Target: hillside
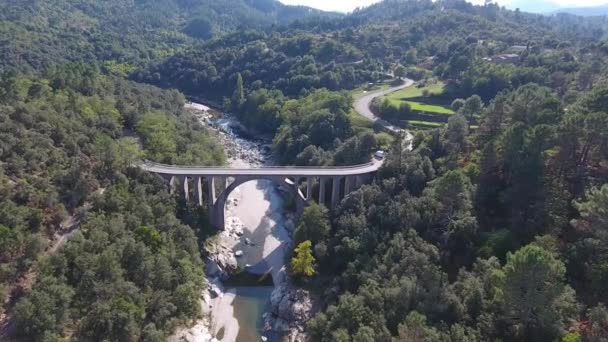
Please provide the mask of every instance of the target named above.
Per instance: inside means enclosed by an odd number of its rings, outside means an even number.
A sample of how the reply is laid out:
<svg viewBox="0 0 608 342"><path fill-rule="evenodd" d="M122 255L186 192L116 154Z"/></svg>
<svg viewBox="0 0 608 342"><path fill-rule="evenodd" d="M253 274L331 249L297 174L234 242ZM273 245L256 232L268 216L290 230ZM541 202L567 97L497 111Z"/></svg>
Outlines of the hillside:
<svg viewBox="0 0 608 342"><path fill-rule="evenodd" d="M602 16L608 14L608 4L591 6L585 3L581 3L580 6L573 5L569 6L561 6L554 1L538 0L534 1L520 0L515 0L508 3L507 7L514 10L519 9L520 11L545 15L566 14L570 14L580 16Z"/></svg>
<svg viewBox="0 0 608 342"><path fill-rule="evenodd" d="M603 17L583 17L567 14L549 16L508 9L495 5L475 6L463 0L386 0L344 16L266 0L0 0L0 305L0 341L91 341L160 342L204 316L211 329L224 307L200 300L208 295L228 300L230 324L261 321L220 288L225 274L240 285L249 281L248 267L268 262L244 259L273 247L253 240L258 235L280 235L270 221L289 227L290 236L269 254L286 262L284 281L292 288L270 296L280 301L263 319L277 332L298 328L299 342L443 341L447 342L520 341L605 342L608 329L608 21ZM234 212L260 215L262 224L241 224L257 234L224 231L242 247L228 247L208 220L213 191L200 202L188 201L181 191L209 193L196 186L170 193L164 180L134 167L141 158L173 165L226 165L226 159L247 157L247 150L226 144L227 131L210 129L184 107L186 96L214 102L244 134L235 139L272 153L271 165L350 166L368 162L378 150L385 151L381 169L369 179L343 180L338 177L310 182L299 190L309 198L345 197L332 209L309 200L300 219L295 212L302 202L279 190L283 205L261 210L241 198L227 200ZM373 115L409 132L387 131L353 109L354 100L374 97L373 91L398 90L372 102ZM235 259L234 266L208 263L211 246ZM250 184L264 200L275 197L258 184ZM232 278L230 272L243 262L243 272ZM225 326L217 325L216 336L225 335ZM404 78L413 79L411 87L403 85ZM290 216L279 220L272 213Z"/></svg>
<svg viewBox="0 0 608 342"><path fill-rule="evenodd" d="M0 45L0 52L3 56L0 69L8 67L41 70L53 64L74 61L115 61L119 64L126 62L133 64L169 55L182 48L238 28L251 28L262 29L316 16L335 17L340 15L298 6L286 6L275 0L254 1L250 0L228 0L224 1L204 0L142 0L138 1L116 0L103 1L79 0L52 0L48 1L5 1L0 4L0 35L3 39Z"/></svg>
<svg viewBox="0 0 608 342"><path fill-rule="evenodd" d="M597 6L582 7L560 8L552 12L554 13L565 13L580 16L603 16L608 15L608 4Z"/></svg>
<svg viewBox="0 0 608 342"><path fill-rule="evenodd" d="M182 51L136 71L131 76L136 80L151 83L162 87L179 89L187 94L197 96L204 92L206 97L221 101L222 97L231 95L237 74L241 74L247 87L277 89L290 96L298 95L302 89L327 88L331 90L352 89L363 83L379 80L383 70L389 70L396 64L414 66L432 58L435 75L458 80L457 75L470 67L478 66L478 73L491 74L490 66L476 65L474 60L508 51L511 46L529 44L538 49L555 49L560 45L582 44L590 33L584 25L576 26L567 21L558 25L540 17L513 12L495 6L481 7L462 2L447 2L388 0L355 12L343 19L314 21L290 25L270 34L258 31L240 31ZM521 67L530 75L535 74L533 68L550 61L537 60ZM498 92L508 86L509 81L501 86L494 86L487 90L484 99L490 99ZM514 70L497 70L504 78ZM557 32L568 27L568 36ZM549 81L545 79L536 78L541 84ZM496 69L510 69L506 66Z"/></svg>

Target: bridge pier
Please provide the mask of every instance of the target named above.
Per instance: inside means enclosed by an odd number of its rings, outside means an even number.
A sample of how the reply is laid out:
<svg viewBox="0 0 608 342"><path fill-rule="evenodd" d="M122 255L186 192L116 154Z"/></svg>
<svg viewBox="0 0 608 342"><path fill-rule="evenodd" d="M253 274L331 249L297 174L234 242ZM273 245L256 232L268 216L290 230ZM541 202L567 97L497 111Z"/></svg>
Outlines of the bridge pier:
<svg viewBox="0 0 608 342"><path fill-rule="evenodd" d="M351 177L349 176L345 176L344 196L345 198L351 191Z"/></svg>
<svg viewBox="0 0 608 342"><path fill-rule="evenodd" d="M368 164L350 167L330 168L264 168L256 169L200 168L171 166L145 162L140 165L142 169L160 175L168 184L168 190L173 195L177 190L186 201L191 200L189 180L193 182L192 187L195 203L200 206L204 204L203 182L206 182L209 213L211 224L220 229L225 229L225 204L230 193L240 185L246 182L254 180L269 180L287 189L296 201L296 209L298 213L302 212L305 206L315 200L313 191L315 182L319 181L319 204L327 206L332 209L338 206L341 199L370 180L382 164L380 160L373 160ZM300 190L299 183L306 181L306 190ZM327 192L331 192L331 197L328 202ZM326 189L331 180L331 190ZM344 192L341 182L344 177ZM179 190L175 185L179 180ZM216 181L220 183L216 190ZM229 183L229 178L235 180Z"/></svg>
<svg viewBox="0 0 608 342"><path fill-rule="evenodd" d="M358 175L356 176L354 176L355 189L358 189L363 183L360 176Z"/></svg>
<svg viewBox="0 0 608 342"><path fill-rule="evenodd" d="M332 186L331 207L332 209L336 207L338 204L340 200L340 187L341 177L334 177L333 179Z"/></svg>
<svg viewBox="0 0 608 342"><path fill-rule="evenodd" d="M220 177L219 179L220 185L219 187L220 193L226 190L228 181L227 177Z"/></svg>
<svg viewBox="0 0 608 342"><path fill-rule="evenodd" d="M307 177L306 180L306 189L307 187L306 199L308 202L311 201L312 197L312 187L314 183L314 177Z"/></svg>
<svg viewBox="0 0 608 342"><path fill-rule="evenodd" d="M320 177L319 180L320 184L319 199L319 203L320 205L324 205L325 203L326 191L325 187L326 179L322 177Z"/></svg>
<svg viewBox="0 0 608 342"><path fill-rule="evenodd" d="M198 206L202 206L203 204L202 184L202 177L194 177L194 185L195 199L197 202Z"/></svg>
<svg viewBox="0 0 608 342"><path fill-rule="evenodd" d="M180 187L182 195L186 201L189 201L189 192L188 177L186 176L181 176L179 177Z"/></svg>
<svg viewBox="0 0 608 342"><path fill-rule="evenodd" d="M175 193L175 181L176 177L174 176L164 176L165 181L168 181L168 191L170 195L174 195Z"/></svg>
<svg viewBox="0 0 608 342"><path fill-rule="evenodd" d="M219 198L216 204L209 204L209 212L210 222L212 226L218 229L223 230L225 229L225 215L224 211L225 209L225 199Z"/></svg>
<svg viewBox="0 0 608 342"><path fill-rule="evenodd" d="M208 200L210 208L215 204L217 200L215 190L215 177L211 176L207 178L208 190Z"/></svg>

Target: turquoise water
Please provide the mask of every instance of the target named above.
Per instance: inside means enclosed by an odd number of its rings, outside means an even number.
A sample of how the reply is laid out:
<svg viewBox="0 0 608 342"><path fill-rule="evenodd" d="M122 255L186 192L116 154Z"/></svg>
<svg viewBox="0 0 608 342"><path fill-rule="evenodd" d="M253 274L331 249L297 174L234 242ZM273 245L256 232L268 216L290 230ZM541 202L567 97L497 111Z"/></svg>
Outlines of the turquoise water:
<svg viewBox="0 0 608 342"><path fill-rule="evenodd" d="M235 317L239 322L239 331L236 342L250 342L261 341L263 326L263 321L262 316L266 309L269 305L270 297L273 287L254 286L256 287L238 287L234 288L237 295L234 300L233 304ZM268 341L275 341L280 340L275 336L270 336L264 335L268 337Z"/></svg>
<svg viewBox="0 0 608 342"><path fill-rule="evenodd" d="M284 229L284 201L281 194L272 182L262 180L243 184L238 188L241 192L240 205L233 209L232 215L239 218L250 229L244 229L240 242L234 249L244 251L243 256L237 259L239 266L244 272L234 275L224 283L228 291L234 291L235 295L232 305L234 312L234 318L238 321L239 329L235 342L249 342L262 341L262 336L266 337L268 342L282 341L281 336L276 334L263 334L263 314L269 311L271 294L274 288L272 274L283 266L283 260L289 235ZM266 246L276 243L276 248L270 252L263 252Z"/></svg>

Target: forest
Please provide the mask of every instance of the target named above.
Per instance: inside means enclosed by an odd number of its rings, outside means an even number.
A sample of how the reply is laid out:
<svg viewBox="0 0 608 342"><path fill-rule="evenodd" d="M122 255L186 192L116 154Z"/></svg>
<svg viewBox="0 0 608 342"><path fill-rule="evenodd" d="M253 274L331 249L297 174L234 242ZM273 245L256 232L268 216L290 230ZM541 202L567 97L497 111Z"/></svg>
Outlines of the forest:
<svg viewBox="0 0 608 342"><path fill-rule="evenodd" d="M13 309L17 328L25 339L55 341L78 321L78 336L92 340L130 340L141 337L147 340L162 338L163 333L199 313L198 295L203 283L202 263L196 231L176 218L176 203L168 194L162 181L132 168L140 157L185 164L216 165L224 162L223 150L204 129L191 124L194 119L183 111L184 97L176 91L166 91L101 74L97 69L79 63L49 70L37 76L13 73L4 75L2 81L1 140L0 255L1 294L3 298L22 285L24 273L35 272L35 282L27 296L18 301ZM63 249L54 255L48 251L59 242L52 238L67 232L66 222L80 226Z"/></svg>
<svg viewBox="0 0 608 342"><path fill-rule="evenodd" d="M389 152L374 182L348 195L334 211L315 204L307 207L296 227L290 272L298 284L320 298L320 309L306 327L310 341L525 341L608 342L608 69L608 17L544 16L506 9L493 3L478 7L461 0L386 0L346 15L284 5L274 0L199 0L121 1L55 0L0 3L0 218L0 322L11 316L19 341L164 341L178 327L201 315L199 297L205 285L203 246L211 233L205 209L193 209L170 194L162 180L133 167L141 159L184 165L224 165L227 158L216 136L183 109L187 97L205 99L236 115L247 128L272 138L272 153L281 165L326 166L362 164L379 148ZM418 85L442 84L441 101L449 111L435 125L403 125L406 116L419 115L414 105L387 101L374 103L376 113L413 131L411 147L403 135L390 135L353 114L353 103L366 87L396 78L411 78ZM434 95L419 89L427 100ZM509 62L495 62L511 55Z"/></svg>

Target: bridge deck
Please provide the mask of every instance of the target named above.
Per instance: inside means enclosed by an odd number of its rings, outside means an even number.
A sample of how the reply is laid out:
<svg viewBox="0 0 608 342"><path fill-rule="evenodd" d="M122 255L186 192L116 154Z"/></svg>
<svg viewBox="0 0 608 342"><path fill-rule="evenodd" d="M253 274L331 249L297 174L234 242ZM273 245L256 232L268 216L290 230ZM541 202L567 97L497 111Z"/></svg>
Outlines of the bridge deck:
<svg viewBox="0 0 608 342"><path fill-rule="evenodd" d="M209 176L225 177L244 176L262 177L267 176L303 177L310 176L319 177L350 176L361 175L376 172L383 164L382 160L373 159L370 163L355 166L335 167L268 167L243 169L233 168L203 167L192 167L165 165L146 161L141 165L141 169L154 173L165 175Z"/></svg>

